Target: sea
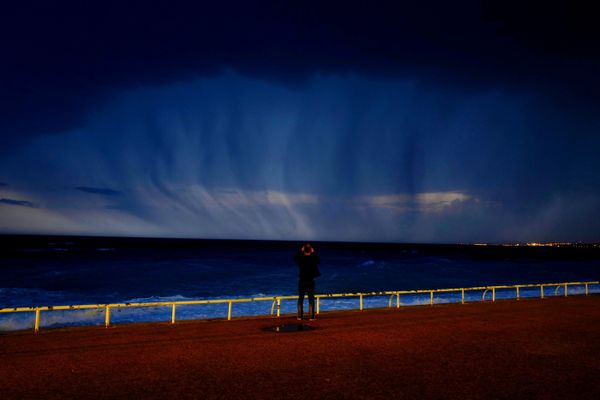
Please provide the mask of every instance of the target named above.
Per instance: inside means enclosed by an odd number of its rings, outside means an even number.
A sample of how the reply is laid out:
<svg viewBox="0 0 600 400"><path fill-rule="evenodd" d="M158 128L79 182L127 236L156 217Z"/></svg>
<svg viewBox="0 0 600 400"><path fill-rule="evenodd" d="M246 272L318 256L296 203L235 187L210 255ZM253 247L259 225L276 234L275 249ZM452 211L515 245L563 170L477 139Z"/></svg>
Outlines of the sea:
<svg viewBox="0 0 600 400"><path fill-rule="evenodd" d="M297 292L297 268L292 259L301 243L292 241L255 241L10 235L0 235L0 308L217 299L233 299L293 295ZM498 246L375 243L311 242L320 256L322 276L317 279L317 293L324 294L448 288L583 281L597 281L600 277L600 247L592 245L560 247ZM104 309L93 310L42 311L41 328L104 324ZM111 324L163 321L171 320L171 307L114 308L111 313ZM228 310L227 304L177 306L177 320L226 318ZM34 312L19 313L0 313L0 332L33 328ZM232 304L232 317L271 315L272 301L258 301ZM358 308L358 297L321 299L321 312ZM401 306L429 305L429 295L401 295ZM365 309L389 306L389 296L369 296L364 298ZM460 302L460 293L435 294L434 303ZM295 313L295 300L284 300L281 305L282 314ZM481 290L466 293L466 301L480 301L483 294ZM536 297L540 295L539 288L521 290L521 297ZM514 290L499 290L496 299L515 298ZM563 295L563 290L548 287L545 296ZM569 287L569 295L584 293L584 286ZM591 285L589 293L600 293L600 285Z"/></svg>

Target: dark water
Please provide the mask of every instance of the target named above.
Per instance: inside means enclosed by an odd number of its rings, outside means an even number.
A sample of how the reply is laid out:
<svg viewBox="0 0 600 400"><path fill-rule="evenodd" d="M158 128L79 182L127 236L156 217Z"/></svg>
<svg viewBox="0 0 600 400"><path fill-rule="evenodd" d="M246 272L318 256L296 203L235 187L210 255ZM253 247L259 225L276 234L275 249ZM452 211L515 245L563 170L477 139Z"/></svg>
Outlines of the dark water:
<svg viewBox="0 0 600 400"><path fill-rule="evenodd" d="M141 301L228 298L285 295L295 294L297 270L291 259L299 243L287 242L210 241L58 237L25 237L3 236L0 263L0 307L109 303ZM322 259L322 277L317 280L317 293L329 293L462 287L506 284L598 280L600 268L600 248L519 248L466 246L314 243ZM76 312L54 312L45 319L44 325L99 323L103 320L94 311L75 316ZM137 309L115 315L115 321L166 319L168 310ZM180 318L223 317L223 306L190 306L180 311ZM2 314L0 318L0 330L24 328L30 324L30 315ZM263 314L270 312L270 303L236 305L236 315ZM353 307L352 300L342 299L323 304L324 309ZM367 306L382 306L387 300L371 299ZM284 305L284 312L293 312L291 303ZM405 301L418 303L422 300L416 297Z"/></svg>

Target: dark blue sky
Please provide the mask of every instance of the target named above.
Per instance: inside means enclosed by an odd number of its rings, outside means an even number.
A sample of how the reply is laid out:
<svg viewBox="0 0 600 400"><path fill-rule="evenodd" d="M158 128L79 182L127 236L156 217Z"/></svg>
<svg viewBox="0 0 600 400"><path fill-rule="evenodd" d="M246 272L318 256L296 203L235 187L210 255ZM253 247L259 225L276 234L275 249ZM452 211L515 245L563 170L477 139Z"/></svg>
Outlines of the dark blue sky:
<svg viewBox="0 0 600 400"><path fill-rule="evenodd" d="M45 2L3 4L0 18L0 233L41 233L261 239L306 239L417 242L600 241L600 113L600 29L591 10L579 2L465 1L422 1L404 6L399 2L175 2Z"/></svg>

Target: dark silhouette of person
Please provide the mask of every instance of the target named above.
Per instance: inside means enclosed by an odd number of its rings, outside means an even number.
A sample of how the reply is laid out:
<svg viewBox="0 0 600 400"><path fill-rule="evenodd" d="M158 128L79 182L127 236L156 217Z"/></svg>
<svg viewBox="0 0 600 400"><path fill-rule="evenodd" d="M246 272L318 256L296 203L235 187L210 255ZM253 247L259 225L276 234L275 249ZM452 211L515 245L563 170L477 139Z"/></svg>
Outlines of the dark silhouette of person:
<svg viewBox="0 0 600 400"><path fill-rule="evenodd" d="M299 293L297 307L298 311L297 318L300 321L303 317L303 306L305 293L308 295L309 309L309 318L314 321L315 317L315 300L314 296L315 292L315 279L321 275L319 268L319 257L312 246L308 242L302 246L294 257L294 261L298 265L299 271L298 291Z"/></svg>

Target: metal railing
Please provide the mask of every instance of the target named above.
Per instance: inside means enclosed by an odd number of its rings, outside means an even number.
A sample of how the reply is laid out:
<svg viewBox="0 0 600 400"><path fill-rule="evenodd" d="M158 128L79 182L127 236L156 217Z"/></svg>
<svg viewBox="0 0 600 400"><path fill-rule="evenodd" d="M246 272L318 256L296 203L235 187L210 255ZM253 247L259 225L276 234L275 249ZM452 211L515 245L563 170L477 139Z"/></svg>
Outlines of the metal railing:
<svg viewBox="0 0 600 400"><path fill-rule="evenodd" d="M515 299L520 300L522 289L539 287L540 299L545 297L545 288L555 288L554 295L558 296L562 287L564 297L568 296L568 286L584 286L586 297L589 293L589 285L599 285L600 281L589 281L585 282L572 282L489 286L462 288L390 291L356 293L322 294L315 295L316 303L316 314L320 313L322 299L359 297L359 310L364 310L363 297L384 296L390 296L388 303L388 308L392 308L394 297L396 301L396 309L401 307L401 296L424 294L429 294L429 304L434 305L434 294L447 293L461 293L461 303L465 304L465 292L483 291L481 301L485 301L487 293L491 293L491 301L496 301L496 292L500 290L515 290ZM89 309L104 310L105 318L105 327L109 327L111 310L116 309L136 307L171 307L171 323L175 325L177 306L189 305L228 304L227 320L231 320L232 314L232 307L234 303L245 303L261 301L272 301L271 315L281 316L281 301L286 300L297 300L298 296L291 295L289 296L257 297L253 298L227 299L176 301L131 303L54 306L0 308L0 313L14 313L35 312L34 330L37 334L40 328L41 312L46 311L89 310Z"/></svg>

